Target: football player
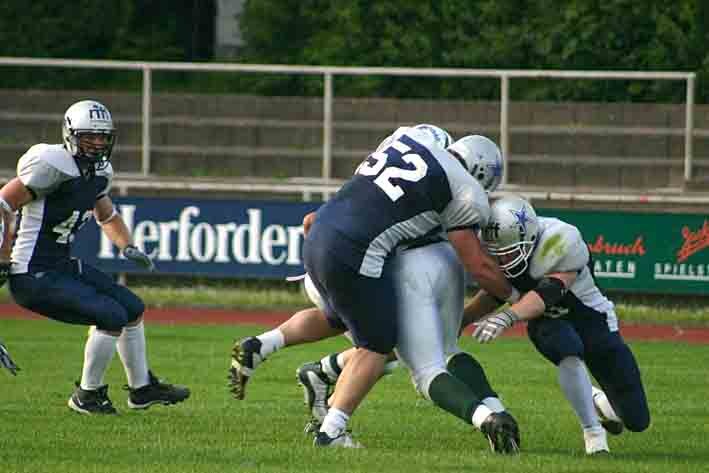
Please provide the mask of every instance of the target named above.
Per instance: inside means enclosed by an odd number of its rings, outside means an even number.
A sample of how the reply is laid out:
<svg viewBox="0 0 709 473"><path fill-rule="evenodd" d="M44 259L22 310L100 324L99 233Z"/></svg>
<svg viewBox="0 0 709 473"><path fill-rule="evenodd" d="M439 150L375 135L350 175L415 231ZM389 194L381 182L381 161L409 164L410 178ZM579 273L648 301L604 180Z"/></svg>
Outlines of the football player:
<svg viewBox="0 0 709 473"><path fill-rule="evenodd" d="M10 292L17 303L27 309L61 322L91 326L86 344L81 379L68 401L69 408L81 414L116 414L108 395L108 386L104 384L104 373L117 350L125 369L129 391L128 406L133 409L144 409L156 403L171 404L185 400L190 395L187 387L161 382L148 368L143 320L144 305L140 298L127 288L116 283L107 275L69 255L76 233L93 216L109 239L119 247L123 256L150 271L154 269L151 259L133 245L131 235L109 196L113 172L110 161L116 134L111 114L105 106L93 100L84 100L71 105L65 112L62 128L63 144L38 144L30 148L18 161L17 176L0 189L0 207L11 213L20 212L16 227L6 220L4 239L0 252L0 285L9 280Z"/></svg>
<svg viewBox="0 0 709 473"><path fill-rule="evenodd" d="M620 335L613 303L603 295L595 283L588 247L576 227L555 218L538 217L530 204L521 197L511 196L496 201L491 208L491 216L483 233L483 240L508 279L523 296L519 301L477 322L473 335L481 344L492 341L518 321L528 321L528 336L540 354L557 366L559 383L564 394L579 418L583 430L586 453L592 454L609 452L606 433L618 434L625 428L638 433L649 427L650 415L639 368L633 354ZM496 309L502 301L487 291L480 291L467 307L466 324ZM602 388L593 387L586 366Z"/></svg>
<svg viewBox="0 0 709 473"><path fill-rule="evenodd" d="M315 446L357 446L345 429L349 416L382 373L388 355L397 343L399 309L410 308L399 302L397 276L404 273L395 269L392 257L397 246L447 230L449 238L463 263L484 286L501 297L514 300L515 293L480 245L472 229L486 222L489 210L486 194L481 185L489 186L499 181L502 165L498 147L484 137L469 135L444 150L429 131L414 128L395 132L395 138L375 152L359 167L355 176L331 200L319 209L307 233L304 255L310 281L321 298L331 333L349 331L357 348L341 375L328 412L315 438ZM440 346L440 360L435 360L417 384L439 406L475 425L488 435L497 450L509 453L517 450L518 430L511 416L495 413L480 400L465 383L454 377L445 369L445 357ZM243 396L243 386L257 364L271 352L289 342L278 329L237 343L233 356L232 376L237 397ZM314 322L311 311L296 314L290 322L304 326ZM497 159L481 163L480 154L496 153ZM329 328L319 325L306 331L312 335L320 329L325 336ZM457 337L459 326L459 318L454 331ZM439 334L428 333L433 340Z"/></svg>

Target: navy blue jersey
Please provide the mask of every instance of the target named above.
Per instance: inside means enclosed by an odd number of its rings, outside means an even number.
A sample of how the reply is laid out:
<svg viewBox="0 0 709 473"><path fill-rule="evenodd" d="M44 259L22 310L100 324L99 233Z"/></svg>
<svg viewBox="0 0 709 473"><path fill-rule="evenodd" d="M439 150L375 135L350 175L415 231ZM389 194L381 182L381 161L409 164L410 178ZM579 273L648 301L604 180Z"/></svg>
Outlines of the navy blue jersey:
<svg viewBox="0 0 709 473"><path fill-rule="evenodd" d="M113 172L110 165L105 169L97 172L96 176L86 179L82 176L72 156L60 145L42 145L34 146L20 158L17 168L18 176L35 198L21 209L16 238L12 252L12 273L17 274L41 271L51 269L70 256L71 246L76 233L87 220L92 217L96 201L107 194L109 190Z"/></svg>
<svg viewBox="0 0 709 473"><path fill-rule="evenodd" d="M490 212L487 196L478 182L448 153L435 143L430 134L412 128L384 148L373 153L360 165L355 174L317 213L314 238L329 246L328 250L343 264L365 276L379 278L385 260L398 245L438 232L473 227L486 224Z"/></svg>

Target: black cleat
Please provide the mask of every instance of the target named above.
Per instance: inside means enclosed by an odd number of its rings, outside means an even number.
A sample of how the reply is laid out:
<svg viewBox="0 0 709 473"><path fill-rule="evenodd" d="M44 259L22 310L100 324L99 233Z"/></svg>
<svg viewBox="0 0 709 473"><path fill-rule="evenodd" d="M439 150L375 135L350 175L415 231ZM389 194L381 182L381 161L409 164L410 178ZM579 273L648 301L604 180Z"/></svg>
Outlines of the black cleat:
<svg viewBox="0 0 709 473"><path fill-rule="evenodd" d="M304 433L307 435L317 435L321 427L321 422L314 418L309 420L306 424L304 428Z"/></svg>
<svg viewBox="0 0 709 473"><path fill-rule="evenodd" d="M187 399L190 395L189 389L185 386L166 383L156 377L149 370L149 384L135 389L126 386L125 389L129 390L128 406L133 409L146 409L154 404L158 404L169 405L178 403Z"/></svg>
<svg viewBox="0 0 709 473"><path fill-rule="evenodd" d="M323 371L320 362L312 362L301 365L296 371L298 383L303 387L304 395L304 401L314 420L322 422L327 414L329 408L328 403L328 399L334 385Z"/></svg>
<svg viewBox="0 0 709 473"><path fill-rule="evenodd" d="M86 415L91 415L95 414L102 415L115 415L117 412L107 394L108 389L108 385L104 385L95 390L83 390L77 381L74 392L68 401L68 407L78 413Z"/></svg>
<svg viewBox="0 0 709 473"><path fill-rule="evenodd" d="M232 359L228 375L230 390L236 400L243 400L245 396L245 386L252 375L255 369L264 359L260 354L262 343L257 337L249 337L238 341L233 345L231 357Z"/></svg>
<svg viewBox="0 0 709 473"><path fill-rule="evenodd" d="M485 435L493 452L507 454L518 454L520 450L520 435L518 426L516 421L511 415L505 412L493 413L487 417L480 427L481 432Z"/></svg>
<svg viewBox="0 0 709 473"><path fill-rule="evenodd" d="M334 438L329 437L327 433L321 431L316 433L313 444L317 447L330 447L353 448L361 448L364 446L353 438L349 431L344 431Z"/></svg>

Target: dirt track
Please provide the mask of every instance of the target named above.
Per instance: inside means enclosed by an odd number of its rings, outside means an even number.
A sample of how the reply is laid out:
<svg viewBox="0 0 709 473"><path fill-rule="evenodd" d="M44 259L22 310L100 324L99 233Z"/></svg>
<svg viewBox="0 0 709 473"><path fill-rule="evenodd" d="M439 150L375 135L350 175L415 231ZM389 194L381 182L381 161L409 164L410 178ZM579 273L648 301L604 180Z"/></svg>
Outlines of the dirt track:
<svg viewBox="0 0 709 473"><path fill-rule="evenodd" d="M181 308L153 308L146 311L145 320L150 323L197 324L249 324L267 326L276 326L288 318L292 314L288 312L260 311L246 311L211 309ZM626 339L633 340L651 340L684 342L688 343L709 344L709 328L685 328L668 325L621 325L621 332ZM0 318L27 319L42 319L42 317L32 313L14 304L0 304ZM515 336L525 336L525 327L520 325L507 332L506 335Z"/></svg>

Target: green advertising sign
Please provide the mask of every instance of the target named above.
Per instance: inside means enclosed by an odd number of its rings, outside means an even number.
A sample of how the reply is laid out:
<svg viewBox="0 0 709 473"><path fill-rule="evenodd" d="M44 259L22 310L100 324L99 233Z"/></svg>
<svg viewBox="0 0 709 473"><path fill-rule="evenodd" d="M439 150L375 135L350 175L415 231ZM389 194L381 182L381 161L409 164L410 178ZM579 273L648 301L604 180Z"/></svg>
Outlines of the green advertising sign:
<svg viewBox="0 0 709 473"><path fill-rule="evenodd" d="M601 289L629 292L658 293L709 294L709 215L643 213L541 209L536 212L542 216L557 217L578 227L587 243L593 258L596 278Z"/></svg>

